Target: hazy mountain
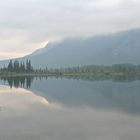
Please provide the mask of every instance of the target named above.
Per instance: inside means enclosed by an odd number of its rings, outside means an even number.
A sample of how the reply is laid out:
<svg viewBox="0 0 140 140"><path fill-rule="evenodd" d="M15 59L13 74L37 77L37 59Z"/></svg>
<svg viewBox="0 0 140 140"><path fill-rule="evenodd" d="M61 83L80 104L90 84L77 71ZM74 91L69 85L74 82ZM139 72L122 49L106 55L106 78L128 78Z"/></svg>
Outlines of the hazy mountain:
<svg viewBox="0 0 140 140"><path fill-rule="evenodd" d="M46 46L43 48L38 50L33 53L32 54L20 59L30 59L35 67L46 67L46 66L55 68L58 67L65 67L79 65L97 64L101 64L108 65L118 63L129 63L140 64L140 30L138 29L134 29L136 30L131 30L119 33L103 36L99 36L87 39L66 39L60 42L51 43Z"/></svg>

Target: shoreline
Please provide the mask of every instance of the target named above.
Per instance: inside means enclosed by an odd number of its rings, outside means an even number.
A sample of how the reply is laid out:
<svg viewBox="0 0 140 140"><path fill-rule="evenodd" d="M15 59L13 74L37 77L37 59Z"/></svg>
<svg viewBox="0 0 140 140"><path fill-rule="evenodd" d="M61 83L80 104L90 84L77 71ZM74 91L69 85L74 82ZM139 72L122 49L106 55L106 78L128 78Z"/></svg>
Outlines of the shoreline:
<svg viewBox="0 0 140 140"><path fill-rule="evenodd" d="M40 73L36 72L28 73L18 73L10 72L6 72L4 73L0 73L0 78L15 77L138 77L140 76L140 72L127 73L125 72L96 72L84 73L80 72L82 73L78 72L70 73L60 72L56 73L58 72L48 72Z"/></svg>

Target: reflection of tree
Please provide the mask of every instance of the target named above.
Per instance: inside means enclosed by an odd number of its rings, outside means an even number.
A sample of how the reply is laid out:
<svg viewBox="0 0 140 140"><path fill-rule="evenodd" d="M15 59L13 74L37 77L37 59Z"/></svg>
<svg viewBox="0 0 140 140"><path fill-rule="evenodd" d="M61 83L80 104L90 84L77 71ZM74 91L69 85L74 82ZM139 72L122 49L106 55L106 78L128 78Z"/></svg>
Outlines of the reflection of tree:
<svg viewBox="0 0 140 140"><path fill-rule="evenodd" d="M109 76L105 77L104 75L104 77L100 76L96 76L92 77L88 76L63 76L57 77L59 76L52 76L58 79L59 78L75 79L78 80L93 81L97 81L112 80L114 82L131 82L136 80L140 80L140 77L138 76ZM46 81L48 77L46 76L35 76L37 77L29 76L18 76L16 77L1 77L0 79L4 81L4 84L8 83L11 89L13 87L19 88L17 87L26 88L30 88L31 86L31 84L35 78L35 80L39 79L38 80L46 79Z"/></svg>
<svg viewBox="0 0 140 140"><path fill-rule="evenodd" d="M31 84L33 80L33 77L27 76L29 77L10 77L4 78L1 80L7 81L11 89L13 86L17 88L19 88L17 87L30 88L31 86Z"/></svg>
<svg viewBox="0 0 140 140"><path fill-rule="evenodd" d="M13 85L13 80L9 79L7 79L8 83L10 87L11 89Z"/></svg>
<svg viewBox="0 0 140 140"><path fill-rule="evenodd" d="M33 80L33 78L29 77L27 77L26 80L26 88L30 88L31 86L31 84Z"/></svg>

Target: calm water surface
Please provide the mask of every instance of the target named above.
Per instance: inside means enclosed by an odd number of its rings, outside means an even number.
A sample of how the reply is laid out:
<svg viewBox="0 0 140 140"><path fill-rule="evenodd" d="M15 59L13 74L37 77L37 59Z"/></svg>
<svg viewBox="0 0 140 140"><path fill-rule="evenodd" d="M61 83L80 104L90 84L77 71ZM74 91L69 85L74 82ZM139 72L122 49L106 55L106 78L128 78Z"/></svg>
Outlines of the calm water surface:
<svg viewBox="0 0 140 140"><path fill-rule="evenodd" d="M0 91L0 140L138 140L140 137L140 81L126 82L113 82L110 80L98 81L94 81L66 79L61 79L50 78L46 79L34 79L31 84L29 89L19 88L11 88L7 85L6 87L7 82L1 82Z"/></svg>

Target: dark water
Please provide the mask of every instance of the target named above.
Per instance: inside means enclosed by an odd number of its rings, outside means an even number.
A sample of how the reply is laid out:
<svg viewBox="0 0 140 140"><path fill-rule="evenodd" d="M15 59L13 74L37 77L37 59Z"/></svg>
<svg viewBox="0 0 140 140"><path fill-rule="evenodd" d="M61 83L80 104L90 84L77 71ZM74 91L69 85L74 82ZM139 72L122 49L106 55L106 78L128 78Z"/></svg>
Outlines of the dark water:
<svg viewBox="0 0 140 140"><path fill-rule="evenodd" d="M138 140L140 137L139 129L140 131L140 81L134 81L123 79L121 81L109 79L108 80L94 79L86 79L82 80L59 78L45 78L41 79L31 78L32 79L17 80L19 79L14 80L10 79L1 82L0 91L0 140Z"/></svg>

